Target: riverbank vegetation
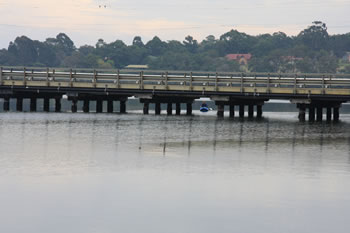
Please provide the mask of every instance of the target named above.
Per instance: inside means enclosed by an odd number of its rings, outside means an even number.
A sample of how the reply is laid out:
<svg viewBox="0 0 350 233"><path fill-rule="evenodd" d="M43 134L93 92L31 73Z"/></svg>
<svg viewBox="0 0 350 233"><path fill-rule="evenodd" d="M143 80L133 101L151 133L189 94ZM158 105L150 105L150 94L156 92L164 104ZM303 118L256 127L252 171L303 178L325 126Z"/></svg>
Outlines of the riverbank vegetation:
<svg viewBox="0 0 350 233"><path fill-rule="evenodd" d="M18 37L8 45L8 49L0 49L0 65L9 66L27 66L89 68L123 68L130 64L137 65L148 65L149 69L182 70L258 72L337 73L350 73L350 33L345 34L331 35L327 32L327 27L325 23L317 21L295 36L289 36L282 32L253 36L233 29L217 38L212 35L207 36L203 41L199 42L191 36L187 36L183 41L172 40L168 41L163 41L156 36L145 44L139 36L134 37L132 44L128 45L119 39L108 44L100 38L94 46L88 45L76 47L71 39L64 33L60 33L54 38L47 38L44 42L33 40L25 36Z"/></svg>

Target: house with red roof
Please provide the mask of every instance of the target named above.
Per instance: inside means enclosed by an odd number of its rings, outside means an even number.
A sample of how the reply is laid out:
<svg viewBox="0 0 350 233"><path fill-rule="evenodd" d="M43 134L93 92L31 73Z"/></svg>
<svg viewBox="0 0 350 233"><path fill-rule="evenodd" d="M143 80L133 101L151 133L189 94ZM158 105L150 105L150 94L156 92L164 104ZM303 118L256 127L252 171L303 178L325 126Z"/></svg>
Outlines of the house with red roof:
<svg viewBox="0 0 350 233"><path fill-rule="evenodd" d="M251 54L228 54L224 57L228 60L231 61L231 60L235 60L241 65L247 65L249 60L253 57L252 56Z"/></svg>

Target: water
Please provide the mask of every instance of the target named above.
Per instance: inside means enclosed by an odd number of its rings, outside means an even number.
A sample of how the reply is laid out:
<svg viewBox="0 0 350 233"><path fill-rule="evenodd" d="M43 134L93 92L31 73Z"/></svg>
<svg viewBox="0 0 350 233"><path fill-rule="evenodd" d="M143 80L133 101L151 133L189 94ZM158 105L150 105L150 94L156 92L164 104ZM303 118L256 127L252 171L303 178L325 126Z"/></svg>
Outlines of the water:
<svg viewBox="0 0 350 233"><path fill-rule="evenodd" d="M138 110L125 115L109 114L1 113L0 121L0 232L10 233L15 232L35 233L39 232L62 233L107 233L111 232L136 233L161 233L264 232L268 233L299 232L311 233L348 232L350 225L348 218L350 211L350 115L341 115L342 122L337 124L315 123L298 123L296 113L266 113L263 121L217 119L215 113L203 114L196 112L194 117L178 116L144 116Z"/></svg>

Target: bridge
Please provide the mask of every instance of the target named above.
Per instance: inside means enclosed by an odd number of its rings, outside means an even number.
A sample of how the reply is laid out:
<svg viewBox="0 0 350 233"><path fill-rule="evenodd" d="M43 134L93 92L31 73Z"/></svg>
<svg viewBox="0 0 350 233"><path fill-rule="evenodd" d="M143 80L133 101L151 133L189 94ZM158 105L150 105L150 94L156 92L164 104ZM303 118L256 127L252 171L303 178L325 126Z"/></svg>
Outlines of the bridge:
<svg viewBox="0 0 350 233"><path fill-rule="evenodd" d="M126 113L126 102L128 98L133 96L140 99L140 102L144 104L143 114L149 114L149 104L155 104L155 114L161 114L161 103L167 103L167 114L173 114L173 105L175 105L177 115L181 115L181 104L186 104L186 115L192 115L192 104L194 100L203 97L211 98L217 106L217 117L224 117L224 107L229 106L230 117L235 117L235 108L237 108L239 117L244 117L246 111L249 117L262 117L262 107L264 103L272 99L289 100L296 105L299 110L299 121L305 121L307 112L309 121L322 121L325 112L327 121L339 121L339 109L342 104L350 100L350 75L330 74L301 74L279 73L246 73L212 72L166 71L152 70L106 70L84 69L48 68L32 67L28 68L18 67L0 67L0 98L4 99L3 110L9 111L10 98L16 99L16 111L23 111L23 99L30 99L30 111L37 111L37 99L44 99L44 111L50 111L50 99L55 99L55 112L61 112L61 98L66 95L71 102L71 112L77 112L77 101L83 101L83 112L89 112L90 101L96 101L96 112L103 112L103 101L107 101L107 112L114 112L113 101L120 101L120 113Z"/></svg>

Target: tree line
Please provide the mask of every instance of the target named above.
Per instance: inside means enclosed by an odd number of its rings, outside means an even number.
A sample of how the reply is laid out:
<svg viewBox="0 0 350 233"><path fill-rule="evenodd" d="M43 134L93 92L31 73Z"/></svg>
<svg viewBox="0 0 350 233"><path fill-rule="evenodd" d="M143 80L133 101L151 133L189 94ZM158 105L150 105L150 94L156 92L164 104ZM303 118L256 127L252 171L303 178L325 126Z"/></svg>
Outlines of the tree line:
<svg viewBox="0 0 350 233"><path fill-rule="evenodd" d="M212 71L223 71L280 72L325 73L350 73L350 62L344 58L350 50L350 33L334 35L328 34L326 23L315 21L296 36L289 36L282 32L254 36L234 30L225 33L218 38L212 35L199 42L191 36L187 36L183 41L172 40L168 41L163 41L156 36L145 44L139 35L134 38L130 46L119 40L107 44L102 38L98 40L95 46L87 45L76 47L71 39L65 33L60 33L54 38L48 38L42 42L24 36L18 37L5 49L0 50L0 65L7 66L69 67L74 68L123 68L130 64L147 64L150 69ZM229 54L249 54L253 55L247 64L241 64L236 60L228 60L225 56Z"/></svg>

